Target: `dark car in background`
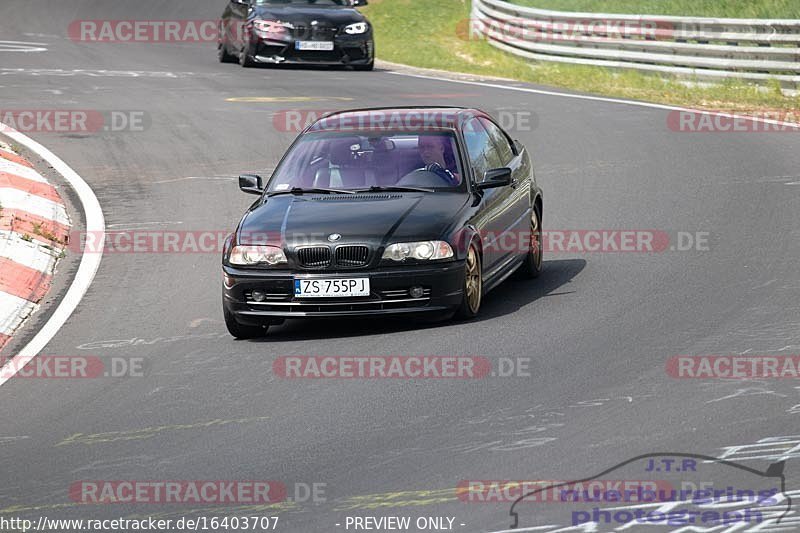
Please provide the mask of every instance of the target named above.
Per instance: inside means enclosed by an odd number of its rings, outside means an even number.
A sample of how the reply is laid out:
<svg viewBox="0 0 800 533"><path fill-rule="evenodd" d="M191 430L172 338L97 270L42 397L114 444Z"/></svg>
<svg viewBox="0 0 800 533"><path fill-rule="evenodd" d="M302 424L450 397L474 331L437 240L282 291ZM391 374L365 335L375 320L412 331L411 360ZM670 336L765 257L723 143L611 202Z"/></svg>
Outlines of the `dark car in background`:
<svg viewBox="0 0 800 533"><path fill-rule="evenodd" d="M221 62L237 62L246 68L260 64L302 64L351 66L357 70L373 70L375 49L372 28L368 20L354 7L368 4L366 0L229 0L220 22L218 57Z"/></svg>
<svg viewBox="0 0 800 533"><path fill-rule="evenodd" d="M479 314L483 295L516 271L529 277L537 277L542 267L541 230L542 192L536 183L530 156L520 143L511 139L487 114L475 109L451 108L361 109L327 115L304 130L291 146L265 185L258 175L241 175L238 186L245 192L259 195L226 242L223 254L223 306L225 322L232 336L243 338L262 336L268 327L289 318L348 316L407 313L443 320L456 314L469 319Z"/></svg>

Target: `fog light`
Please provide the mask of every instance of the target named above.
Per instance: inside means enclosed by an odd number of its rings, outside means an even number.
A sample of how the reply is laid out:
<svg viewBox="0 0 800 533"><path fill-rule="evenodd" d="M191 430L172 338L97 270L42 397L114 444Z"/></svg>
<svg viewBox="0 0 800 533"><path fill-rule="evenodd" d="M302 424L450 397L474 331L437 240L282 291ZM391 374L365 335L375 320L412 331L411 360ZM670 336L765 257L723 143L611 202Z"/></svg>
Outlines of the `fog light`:
<svg viewBox="0 0 800 533"><path fill-rule="evenodd" d="M412 298L420 298L422 297L424 292L422 287L418 286L414 286L410 288L409 293Z"/></svg>
<svg viewBox="0 0 800 533"><path fill-rule="evenodd" d="M266 297L264 292L260 291L252 291L252 299L257 302L261 302L265 301Z"/></svg>

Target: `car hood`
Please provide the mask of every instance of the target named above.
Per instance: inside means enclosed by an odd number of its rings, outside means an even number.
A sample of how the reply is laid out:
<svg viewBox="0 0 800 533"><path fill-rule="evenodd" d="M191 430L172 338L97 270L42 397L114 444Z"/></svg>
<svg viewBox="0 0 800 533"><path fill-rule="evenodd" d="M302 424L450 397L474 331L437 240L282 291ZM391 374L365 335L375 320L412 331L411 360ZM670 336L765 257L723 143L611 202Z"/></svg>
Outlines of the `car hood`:
<svg viewBox="0 0 800 533"><path fill-rule="evenodd" d="M450 228L458 214L467 204L468 195L464 193L381 193L359 194L350 196L334 195L275 196L255 207L245 215L240 225L238 241L243 244L278 243L289 248L306 244L329 244L328 237L332 234L342 235L336 244L353 243L368 244L375 248L388 243L439 239Z"/></svg>
<svg viewBox="0 0 800 533"><path fill-rule="evenodd" d="M313 20L332 26L339 26L351 23L366 21L365 16L355 9L351 8L331 6L327 7L317 6L287 5L283 6L277 5L271 6L257 6L250 18L269 20L278 20L295 24L310 25Z"/></svg>

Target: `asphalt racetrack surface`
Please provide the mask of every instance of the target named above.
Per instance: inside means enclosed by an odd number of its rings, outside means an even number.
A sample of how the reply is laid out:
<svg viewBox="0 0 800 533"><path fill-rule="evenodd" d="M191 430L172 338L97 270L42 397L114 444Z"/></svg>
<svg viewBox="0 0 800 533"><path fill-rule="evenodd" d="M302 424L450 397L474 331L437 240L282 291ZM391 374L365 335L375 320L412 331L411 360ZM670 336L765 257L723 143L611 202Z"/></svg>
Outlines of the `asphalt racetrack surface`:
<svg viewBox="0 0 800 533"><path fill-rule="evenodd" d="M42 353L112 357L145 361L145 376L96 379L12 379L0 388L1 516L79 518L280 515L278 530L307 533L345 530L347 516L454 516L453 530L477 532L509 528L509 503L468 503L456 497L455 488L464 480L565 480L586 478L642 453L681 452L729 457L758 470L784 458L788 491L800 480L797 444L800 391L793 379L731 380L676 380L665 371L668 358L682 354L800 354L800 156L797 133L681 133L668 128L669 110L557 96L402 75L378 67L374 72L307 68L246 68L216 62L214 43L75 43L66 36L70 22L80 19L216 19L225 7L219 1L4 0L0 5L0 34L4 40L42 43L47 52L0 52L0 106L4 109L75 109L144 112L144 131L99 131L87 134L30 132L90 183L103 208L109 230L231 231L253 198L239 192L234 176L246 172L269 173L296 135L274 119L285 111L404 105L458 105L479 107L495 115L534 117L508 129L531 151L545 196L544 229L584 230L649 229L708 237L707 247L649 253L549 252L542 277L533 281L508 280L486 297L479 319L430 326L399 319L288 321L259 341L235 341L222 324L219 253L107 253L82 304ZM280 480L296 500L295 487L316 483L325 490L316 501L294 501L279 507L167 504L82 504L70 496L70 486L82 480ZM522 375L476 379L283 379L272 374L273 360L288 355L423 355L477 356L529 361ZM567 525L562 507L524 505L519 527ZM755 445L753 454L731 456L733 446ZM715 480L724 486L740 475L723 470ZM31 332L28 327L9 349L19 349ZM776 444L758 452L759 441L776 437Z"/></svg>

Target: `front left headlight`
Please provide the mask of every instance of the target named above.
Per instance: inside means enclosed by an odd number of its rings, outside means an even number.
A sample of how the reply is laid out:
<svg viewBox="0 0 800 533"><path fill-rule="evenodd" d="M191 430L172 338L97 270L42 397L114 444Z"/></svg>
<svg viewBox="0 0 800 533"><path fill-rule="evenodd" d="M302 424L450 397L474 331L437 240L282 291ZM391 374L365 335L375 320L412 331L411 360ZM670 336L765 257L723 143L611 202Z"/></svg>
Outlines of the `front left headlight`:
<svg viewBox="0 0 800 533"><path fill-rule="evenodd" d="M409 258L419 260L430 260L445 259L453 257L453 251L450 245L444 241L423 241L419 242L397 243L387 246L381 258L396 261L403 261Z"/></svg>
<svg viewBox="0 0 800 533"><path fill-rule="evenodd" d="M250 266L262 264L273 266L280 264L287 263L286 257L282 249L276 246L260 245L252 245L244 246L240 245L233 248L231 252L229 261L231 265L242 266Z"/></svg>
<svg viewBox="0 0 800 533"><path fill-rule="evenodd" d="M351 35L356 35L365 33L369 30L369 25L365 22L354 23L349 25L344 28L344 33Z"/></svg>

